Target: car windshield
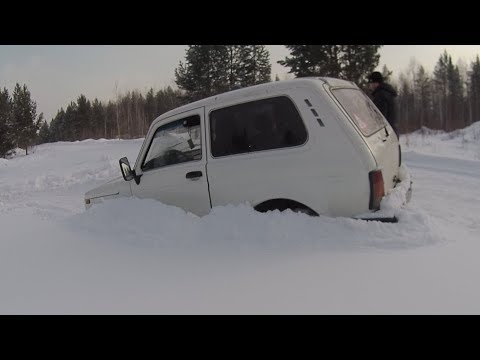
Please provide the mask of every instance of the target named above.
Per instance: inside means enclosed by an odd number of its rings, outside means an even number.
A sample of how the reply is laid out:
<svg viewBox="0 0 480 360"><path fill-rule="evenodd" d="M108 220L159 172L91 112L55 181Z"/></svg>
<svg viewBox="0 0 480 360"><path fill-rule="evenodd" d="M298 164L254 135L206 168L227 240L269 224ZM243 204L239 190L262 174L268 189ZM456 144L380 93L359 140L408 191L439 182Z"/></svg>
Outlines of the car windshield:
<svg viewBox="0 0 480 360"><path fill-rule="evenodd" d="M343 88L332 89L332 92L353 121L360 130L365 136L369 136L386 126L386 123L383 116L366 94L359 89Z"/></svg>

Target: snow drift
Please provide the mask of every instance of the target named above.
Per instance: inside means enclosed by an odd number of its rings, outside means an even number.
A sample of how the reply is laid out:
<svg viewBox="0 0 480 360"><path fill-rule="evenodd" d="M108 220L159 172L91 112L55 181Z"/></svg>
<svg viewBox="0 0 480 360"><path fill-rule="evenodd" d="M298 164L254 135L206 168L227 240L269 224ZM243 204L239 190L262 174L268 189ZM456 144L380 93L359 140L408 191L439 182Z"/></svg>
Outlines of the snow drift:
<svg viewBox="0 0 480 360"><path fill-rule="evenodd" d="M404 162L414 183L412 202L396 213L400 222L393 224L321 216L316 218L290 212L257 213L247 205L218 207L202 218L153 200L121 199L105 202L85 212L83 202L84 191L119 175L118 159L127 155L133 164L143 140L90 140L39 145L33 154L0 161L0 314L130 313L191 314L244 314L421 313L480 313L480 291L477 284L480 271L478 235L480 231L480 181L479 143L476 139L480 122L456 133L412 134L401 138ZM400 190L389 194L381 206L385 209L405 200Z"/></svg>

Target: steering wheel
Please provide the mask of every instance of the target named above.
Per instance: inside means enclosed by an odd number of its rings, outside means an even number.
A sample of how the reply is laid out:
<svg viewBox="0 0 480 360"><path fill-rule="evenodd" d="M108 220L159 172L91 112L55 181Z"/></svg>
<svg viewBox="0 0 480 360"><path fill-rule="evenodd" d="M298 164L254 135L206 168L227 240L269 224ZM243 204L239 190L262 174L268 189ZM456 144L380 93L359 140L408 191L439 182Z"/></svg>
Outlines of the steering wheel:
<svg viewBox="0 0 480 360"><path fill-rule="evenodd" d="M169 165L188 161L190 160L188 156L187 156L181 151L173 149L166 151L163 156L165 163Z"/></svg>

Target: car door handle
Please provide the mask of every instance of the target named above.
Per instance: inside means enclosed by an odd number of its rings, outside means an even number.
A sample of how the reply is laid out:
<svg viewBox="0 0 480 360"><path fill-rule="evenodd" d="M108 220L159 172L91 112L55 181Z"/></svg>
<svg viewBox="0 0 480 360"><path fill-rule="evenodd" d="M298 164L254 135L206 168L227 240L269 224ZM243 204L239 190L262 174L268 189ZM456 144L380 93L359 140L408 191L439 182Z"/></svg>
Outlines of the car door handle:
<svg viewBox="0 0 480 360"><path fill-rule="evenodd" d="M203 175L201 171L191 171L193 172L189 172L186 174L186 178L189 179L197 179L203 176Z"/></svg>

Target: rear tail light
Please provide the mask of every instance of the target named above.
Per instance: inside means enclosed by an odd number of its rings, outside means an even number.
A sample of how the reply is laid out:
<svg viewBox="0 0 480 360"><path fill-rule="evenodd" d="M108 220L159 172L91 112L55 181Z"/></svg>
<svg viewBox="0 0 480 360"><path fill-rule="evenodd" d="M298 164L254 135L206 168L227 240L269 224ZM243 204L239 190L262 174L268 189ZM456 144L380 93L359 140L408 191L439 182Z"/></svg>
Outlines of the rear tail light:
<svg viewBox="0 0 480 360"><path fill-rule="evenodd" d="M384 189L384 184L383 175L381 170L377 170L369 172L370 188L370 199L369 210L380 210L380 204L381 200L385 194Z"/></svg>

